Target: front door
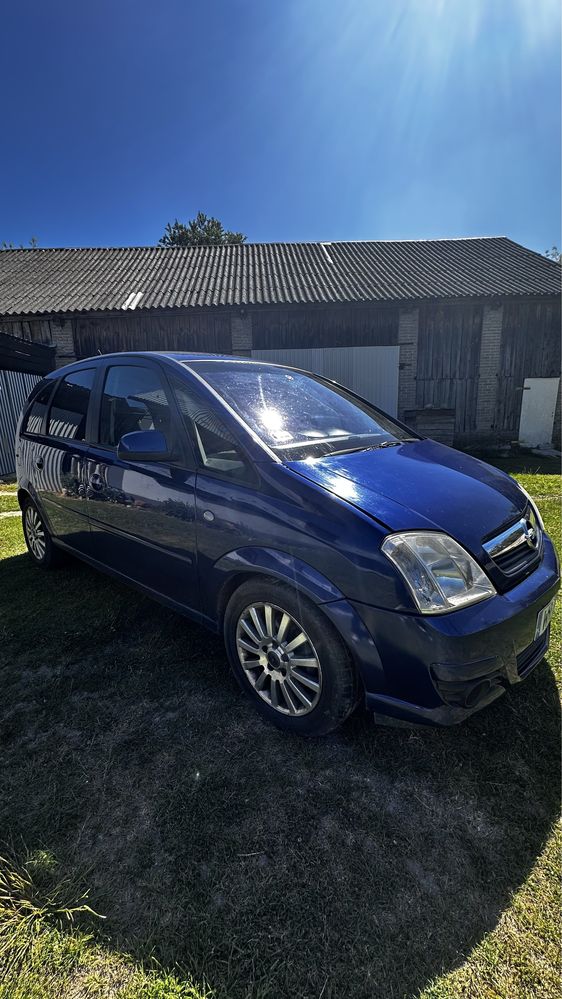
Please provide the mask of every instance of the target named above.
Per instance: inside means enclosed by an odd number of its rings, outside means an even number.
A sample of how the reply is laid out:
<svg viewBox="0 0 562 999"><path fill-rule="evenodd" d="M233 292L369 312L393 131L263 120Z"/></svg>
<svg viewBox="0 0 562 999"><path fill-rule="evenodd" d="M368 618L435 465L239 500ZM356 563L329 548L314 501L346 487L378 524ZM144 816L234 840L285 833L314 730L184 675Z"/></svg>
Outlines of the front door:
<svg viewBox="0 0 562 999"><path fill-rule="evenodd" d="M197 610L195 523L195 471L188 467L174 406L162 371L155 363L127 358L108 367L105 373L99 408L99 427L89 451L86 478L92 540L92 554L95 559L129 579L187 608ZM117 455L117 445L123 435L131 431L156 429L163 433L176 456L168 462L120 460Z"/></svg>

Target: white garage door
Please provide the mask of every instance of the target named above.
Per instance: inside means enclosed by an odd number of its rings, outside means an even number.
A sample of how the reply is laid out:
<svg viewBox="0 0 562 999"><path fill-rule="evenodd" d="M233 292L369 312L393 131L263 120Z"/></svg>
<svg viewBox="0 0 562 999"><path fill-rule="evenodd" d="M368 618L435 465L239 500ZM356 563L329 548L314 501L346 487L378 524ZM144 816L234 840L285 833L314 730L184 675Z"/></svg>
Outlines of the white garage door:
<svg viewBox="0 0 562 999"><path fill-rule="evenodd" d="M314 372L336 381L349 388L391 415L397 416L398 392L399 346L362 346L358 347L308 348L264 350L252 350L252 357L261 360L290 365Z"/></svg>

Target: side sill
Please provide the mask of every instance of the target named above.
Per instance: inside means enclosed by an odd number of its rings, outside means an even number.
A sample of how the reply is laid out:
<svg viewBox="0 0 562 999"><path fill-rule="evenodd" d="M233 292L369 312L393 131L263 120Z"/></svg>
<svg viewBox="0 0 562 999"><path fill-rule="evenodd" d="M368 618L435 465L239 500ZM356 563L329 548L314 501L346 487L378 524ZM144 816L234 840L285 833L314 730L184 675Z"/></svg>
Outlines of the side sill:
<svg viewBox="0 0 562 999"><path fill-rule="evenodd" d="M161 594L157 591L145 585L138 582L125 574L111 568L92 557L80 552L56 538L52 538L53 544L97 570L148 596L157 602L188 618L214 632L219 634L219 629L216 621L201 612L173 600Z"/></svg>

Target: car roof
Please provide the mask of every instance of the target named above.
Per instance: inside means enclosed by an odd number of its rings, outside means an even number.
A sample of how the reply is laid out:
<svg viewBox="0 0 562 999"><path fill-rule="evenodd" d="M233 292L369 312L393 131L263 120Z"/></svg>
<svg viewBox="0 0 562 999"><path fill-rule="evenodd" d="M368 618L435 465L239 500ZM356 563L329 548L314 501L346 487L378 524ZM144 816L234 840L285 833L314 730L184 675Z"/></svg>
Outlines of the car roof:
<svg viewBox="0 0 562 999"><path fill-rule="evenodd" d="M159 351L144 351L142 352L133 352L142 356L155 357L164 357L180 361L187 361L213 359L220 360L248 360L247 358L239 357L234 357L231 355L214 353L200 352Z"/></svg>
<svg viewBox="0 0 562 999"><path fill-rule="evenodd" d="M85 365L91 365L93 361L97 363L115 358L121 359L129 357L134 358L164 359L179 362L188 362L210 360L266 364L270 363L242 356L237 356L225 354L198 352L166 351L122 351L95 355L72 362L49 373L46 378L59 378L61 374L67 371L77 370Z"/></svg>

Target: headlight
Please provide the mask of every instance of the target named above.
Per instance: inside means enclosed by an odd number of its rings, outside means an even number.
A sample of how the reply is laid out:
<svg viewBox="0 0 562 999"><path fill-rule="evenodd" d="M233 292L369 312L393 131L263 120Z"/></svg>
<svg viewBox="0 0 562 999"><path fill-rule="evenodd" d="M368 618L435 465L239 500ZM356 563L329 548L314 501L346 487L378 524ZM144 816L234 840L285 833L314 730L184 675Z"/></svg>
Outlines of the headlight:
<svg viewBox="0 0 562 999"><path fill-rule="evenodd" d="M495 588L475 560L459 544L446 534L436 533L407 532L388 536L382 544L382 550L398 569L407 583L418 609L425 614L445 613L468 605L495 595Z"/></svg>

